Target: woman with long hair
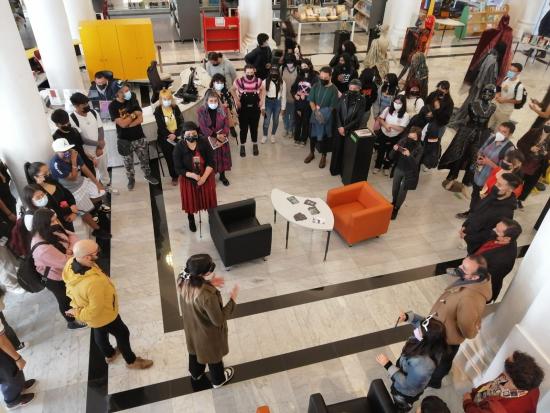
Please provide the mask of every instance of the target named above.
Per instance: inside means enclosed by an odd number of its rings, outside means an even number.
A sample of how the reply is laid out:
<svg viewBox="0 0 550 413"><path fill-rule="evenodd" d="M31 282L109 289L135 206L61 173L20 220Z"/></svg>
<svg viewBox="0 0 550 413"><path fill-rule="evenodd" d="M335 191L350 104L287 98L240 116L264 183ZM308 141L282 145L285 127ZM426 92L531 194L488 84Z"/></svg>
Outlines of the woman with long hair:
<svg viewBox="0 0 550 413"><path fill-rule="evenodd" d="M390 44L387 34L389 29L389 25L383 25L380 29L380 37L373 40L363 62L364 67L374 69L378 74L378 83L380 83L386 76L389 72L389 63L388 52Z"/></svg>
<svg viewBox="0 0 550 413"><path fill-rule="evenodd" d="M183 273L179 275L177 283L178 290L182 297L182 310L184 327L189 358L189 370L192 380L197 381L201 379L205 372L206 364L208 364L210 375L210 380L214 388L219 388L231 380L235 370L231 367L224 367L223 357L229 353L227 320L234 310L239 289L238 285L234 286L231 292L229 301L224 305L218 288L224 285L224 279L214 274L215 265L209 254L195 254L188 259Z"/></svg>
<svg viewBox="0 0 550 413"><path fill-rule="evenodd" d="M384 78L377 95L377 99L373 105L373 117L376 119L386 108L390 107L391 104L400 91L399 88L397 76L395 73L387 73Z"/></svg>
<svg viewBox="0 0 550 413"><path fill-rule="evenodd" d="M423 52L419 51L412 56L410 69L409 70L405 84L407 88L411 89L413 84L418 86L420 90L420 95L424 100L428 94L428 87L429 71L426 59L426 56Z"/></svg>
<svg viewBox="0 0 550 413"><path fill-rule="evenodd" d="M337 63L334 68L332 74L332 82L338 89L341 94L347 93L350 81L359 77L357 70L353 62L351 54L346 53L342 53L339 57Z"/></svg>
<svg viewBox="0 0 550 413"><path fill-rule="evenodd" d="M228 137L229 133L229 118L226 110L221 101L220 97L216 91L211 89L206 91L202 105L198 108L197 113L199 126L202 136L208 140L214 151L215 172L219 173L220 180L225 187L230 184L225 175L226 171L231 170L232 162Z"/></svg>
<svg viewBox="0 0 550 413"><path fill-rule="evenodd" d="M263 136L260 142L263 144L267 142L271 117L273 120L271 135L271 143L276 143L276 138L275 136L277 131L279 122L279 117L281 113L285 116L286 110L286 84L282 78L277 68L271 68L269 75L263 82L263 87L266 93L261 110L262 115L264 116L263 127Z"/></svg>
<svg viewBox="0 0 550 413"><path fill-rule="evenodd" d="M235 97L230 89L232 87L232 83L228 89L227 80L224 75L217 73L212 76L209 88L217 93L221 101L221 102L227 113L228 117L230 131L231 137L237 138L237 133L235 127L239 123L238 119L238 115L235 103Z"/></svg>
<svg viewBox="0 0 550 413"><path fill-rule="evenodd" d="M86 326L77 322L73 317L66 314L71 308L69 299L66 294L66 287L62 277L62 271L69 258L73 255L73 249L74 245L78 240L74 233L66 230L61 224L54 211L46 208L39 208L34 213L32 225L31 240L31 250L37 272L42 275L45 282L45 287L50 290L57 300L60 313L66 319L68 329L78 329Z"/></svg>
<svg viewBox="0 0 550 413"><path fill-rule="evenodd" d="M184 119L180 109L177 104L171 91L165 88L159 92L159 105L155 108L154 113L157 126L157 141L162 151L168 167L169 173L172 179L171 184L176 187L178 181L178 176L174 169L173 158L173 149L178 139L181 134L181 130Z"/></svg>
<svg viewBox="0 0 550 413"><path fill-rule="evenodd" d="M426 388L435 369L439 365L441 358L447 351L445 327L442 322L430 316L424 318L412 312L400 313L399 322L410 322L415 328L413 334L407 341L395 366L385 354L379 354L376 358L377 362L386 369L392 382L391 393L399 413L410 411L414 402L418 400Z"/></svg>
<svg viewBox="0 0 550 413"><path fill-rule="evenodd" d="M312 87L318 80L317 74L314 70L311 60L307 59L303 59L300 64L298 75L294 83L291 87L291 92L294 97L295 115L294 144L305 146L310 132L310 121L312 110L309 104L308 98Z"/></svg>
<svg viewBox="0 0 550 413"><path fill-rule="evenodd" d="M285 38L284 43L284 52L279 61L280 64L284 62L286 58L290 55L294 56L297 60L301 59L301 54L299 46L296 40L297 36L293 26L290 20L286 19L281 22L281 28L282 34Z"/></svg>
<svg viewBox="0 0 550 413"><path fill-rule="evenodd" d="M339 64L339 60L342 55L346 54L349 56L350 62L351 67L357 71L360 67L359 62L356 55L357 51L356 45L351 40L347 40L342 43L340 52L335 54L329 63L329 67L335 68Z"/></svg>
<svg viewBox="0 0 550 413"><path fill-rule="evenodd" d="M295 112L295 100L292 91L292 87L297 79L299 70L297 66L297 62L295 57L293 54L285 56L284 63L281 68L281 77L286 86L286 108L285 113L283 116L283 120L285 132L285 136L288 138L294 138Z"/></svg>

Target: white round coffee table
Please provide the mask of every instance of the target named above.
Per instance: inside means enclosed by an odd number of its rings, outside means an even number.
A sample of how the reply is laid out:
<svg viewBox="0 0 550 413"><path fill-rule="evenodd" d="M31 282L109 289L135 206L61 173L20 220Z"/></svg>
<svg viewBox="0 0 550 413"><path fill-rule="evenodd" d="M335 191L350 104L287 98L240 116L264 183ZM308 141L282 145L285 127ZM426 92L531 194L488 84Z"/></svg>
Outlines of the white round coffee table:
<svg viewBox="0 0 550 413"><path fill-rule="evenodd" d="M291 222L297 225L308 229L315 230L327 231L327 239L324 257L324 261L326 261L330 238L334 225L334 217L330 208L325 201L319 198L294 196L278 189L273 189L271 193L271 200L274 210L274 222L276 222L276 217L278 212L287 222L286 231L286 243L285 248L288 248L289 226Z"/></svg>

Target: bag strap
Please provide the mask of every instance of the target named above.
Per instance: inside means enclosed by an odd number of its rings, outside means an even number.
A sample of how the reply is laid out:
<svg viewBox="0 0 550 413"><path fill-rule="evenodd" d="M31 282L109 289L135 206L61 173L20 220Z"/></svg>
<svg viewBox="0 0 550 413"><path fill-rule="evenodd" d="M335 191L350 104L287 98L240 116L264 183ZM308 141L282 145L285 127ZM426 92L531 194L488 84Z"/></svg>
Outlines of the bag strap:
<svg viewBox="0 0 550 413"><path fill-rule="evenodd" d="M519 81L518 83L517 81L514 91L514 99L517 100L522 100L520 99L516 99L517 97L517 93L519 89L519 87L522 83Z"/></svg>
<svg viewBox="0 0 550 413"><path fill-rule="evenodd" d="M51 267L47 266L45 268L44 274L41 275L41 281L44 285L46 283ZM30 253L31 257L34 251L38 246L43 245L50 244L46 242L38 242L32 247L30 251Z"/></svg>
<svg viewBox="0 0 550 413"><path fill-rule="evenodd" d="M92 114L97 121L97 112L93 109L90 108L90 113L92 113Z"/></svg>
<svg viewBox="0 0 550 413"><path fill-rule="evenodd" d="M73 121L77 127L79 127L79 123L78 119L75 114L74 112L70 114L70 116Z"/></svg>
<svg viewBox="0 0 550 413"><path fill-rule="evenodd" d="M35 249L39 246L47 244L49 244L48 242L40 241L42 242L38 242L31 248L30 253L30 254L34 253Z"/></svg>

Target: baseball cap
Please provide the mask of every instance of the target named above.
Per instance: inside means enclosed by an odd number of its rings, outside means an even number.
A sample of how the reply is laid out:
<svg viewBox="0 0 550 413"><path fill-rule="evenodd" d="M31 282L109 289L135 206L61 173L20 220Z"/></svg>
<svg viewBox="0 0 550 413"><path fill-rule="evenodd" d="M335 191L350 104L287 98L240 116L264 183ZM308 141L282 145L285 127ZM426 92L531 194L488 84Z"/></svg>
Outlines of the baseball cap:
<svg viewBox="0 0 550 413"><path fill-rule="evenodd" d="M66 138L60 138L55 140L52 144L52 148L54 152L65 152L73 148L74 148L75 145L70 145Z"/></svg>

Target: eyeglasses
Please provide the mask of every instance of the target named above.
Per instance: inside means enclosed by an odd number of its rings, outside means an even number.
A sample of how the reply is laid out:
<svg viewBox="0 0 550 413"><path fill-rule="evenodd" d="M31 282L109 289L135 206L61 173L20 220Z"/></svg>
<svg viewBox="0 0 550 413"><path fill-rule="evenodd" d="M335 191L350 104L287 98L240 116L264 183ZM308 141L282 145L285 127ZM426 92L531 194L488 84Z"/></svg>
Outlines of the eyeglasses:
<svg viewBox="0 0 550 413"><path fill-rule="evenodd" d="M431 314L421 323L421 327L424 328L425 331L428 332L428 326L430 321L433 317L433 314Z"/></svg>

